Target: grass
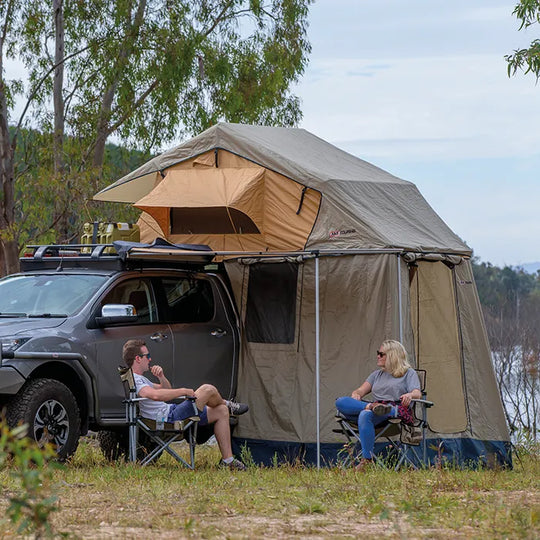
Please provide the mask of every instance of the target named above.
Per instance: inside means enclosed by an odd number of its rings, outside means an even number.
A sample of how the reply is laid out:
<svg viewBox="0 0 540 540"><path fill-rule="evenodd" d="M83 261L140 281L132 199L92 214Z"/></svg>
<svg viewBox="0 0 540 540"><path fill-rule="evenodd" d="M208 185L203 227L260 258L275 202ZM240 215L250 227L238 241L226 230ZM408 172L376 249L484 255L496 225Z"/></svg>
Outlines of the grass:
<svg viewBox="0 0 540 540"><path fill-rule="evenodd" d="M55 491L59 498L59 511L53 514L51 522L55 532L78 538L134 538L144 536L156 538L338 538L375 537L402 538L540 538L540 455L532 453L524 454L513 471L497 470L464 471L451 469L396 472L375 468L363 473L335 468L321 470L299 467L251 468L245 473L218 469L219 454L214 446L197 448L197 471L185 470L167 455L156 464L146 467L123 463L109 464L102 457L93 440L83 441L72 461L54 473ZM0 501L0 516L4 515L9 496L18 488L6 467L0 471L0 480L4 487ZM5 518L0 518L0 538L14 537L14 526Z"/></svg>

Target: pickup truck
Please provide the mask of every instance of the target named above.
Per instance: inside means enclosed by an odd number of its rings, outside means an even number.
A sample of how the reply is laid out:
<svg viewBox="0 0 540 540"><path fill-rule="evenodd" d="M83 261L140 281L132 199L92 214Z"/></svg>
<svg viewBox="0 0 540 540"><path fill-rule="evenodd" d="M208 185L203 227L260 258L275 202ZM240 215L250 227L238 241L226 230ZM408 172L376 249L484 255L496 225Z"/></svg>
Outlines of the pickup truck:
<svg viewBox="0 0 540 540"><path fill-rule="evenodd" d="M197 387L204 382L213 383L226 399L235 396L239 349L239 322L227 278L220 264L215 264L202 246L185 246L182 250L170 245L135 253L131 246L123 246L116 252L112 245L28 246L31 253L21 259L21 272L0 279L0 405L10 426L27 423L29 436L38 441L49 441L55 444L59 459L66 459L76 451L79 438L90 430L97 432L106 457L114 458L127 447L123 388L117 370L122 363L122 346L129 339L136 338L145 340L155 362L163 367L173 386Z"/></svg>

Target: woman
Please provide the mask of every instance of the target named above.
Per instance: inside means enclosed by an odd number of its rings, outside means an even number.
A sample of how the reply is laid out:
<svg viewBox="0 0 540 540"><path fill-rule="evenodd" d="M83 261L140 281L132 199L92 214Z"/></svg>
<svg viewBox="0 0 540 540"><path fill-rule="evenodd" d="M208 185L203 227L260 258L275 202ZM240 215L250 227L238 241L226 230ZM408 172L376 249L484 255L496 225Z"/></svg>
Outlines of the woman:
<svg viewBox="0 0 540 540"><path fill-rule="evenodd" d="M413 419L410 407L412 399L421 399L420 381L416 372L408 363L406 350L400 342L393 340L387 340L382 343L377 353L377 365L379 369L370 374L367 379L360 387L353 391L351 397L341 397L336 400L336 406L339 412L358 421L359 436L362 448L362 459L357 468L361 470L374 459L375 427L391 417L399 417L406 423L412 423ZM372 392L374 402L363 401L363 397Z"/></svg>

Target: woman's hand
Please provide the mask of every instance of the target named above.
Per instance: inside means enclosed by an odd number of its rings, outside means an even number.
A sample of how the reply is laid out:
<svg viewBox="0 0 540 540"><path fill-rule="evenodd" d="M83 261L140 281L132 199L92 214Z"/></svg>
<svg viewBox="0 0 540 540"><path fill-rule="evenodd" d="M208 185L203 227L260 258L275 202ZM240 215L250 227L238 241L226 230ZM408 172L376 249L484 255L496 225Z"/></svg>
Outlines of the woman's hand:
<svg viewBox="0 0 540 540"><path fill-rule="evenodd" d="M406 406L404 407L409 407L410 404L412 399L413 399L413 394L411 393L406 393L402 395L401 394L400 398L402 405Z"/></svg>
<svg viewBox="0 0 540 540"><path fill-rule="evenodd" d="M362 395L357 391L359 390L356 390L352 392L351 397L359 401L363 400L362 399Z"/></svg>

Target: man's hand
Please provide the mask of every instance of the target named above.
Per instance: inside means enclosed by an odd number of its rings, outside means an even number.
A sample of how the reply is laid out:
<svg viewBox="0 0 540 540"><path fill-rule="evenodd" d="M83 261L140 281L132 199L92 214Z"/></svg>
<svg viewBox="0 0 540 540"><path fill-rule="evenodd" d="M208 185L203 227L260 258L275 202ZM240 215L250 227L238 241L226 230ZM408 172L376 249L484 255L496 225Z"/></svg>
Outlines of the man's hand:
<svg viewBox="0 0 540 540"><path fill-rule="evenodd" d="M165 376L162 367L158 365L154 365L150 367L150 370L153 375L159 379L161 379Z"/></svg>

